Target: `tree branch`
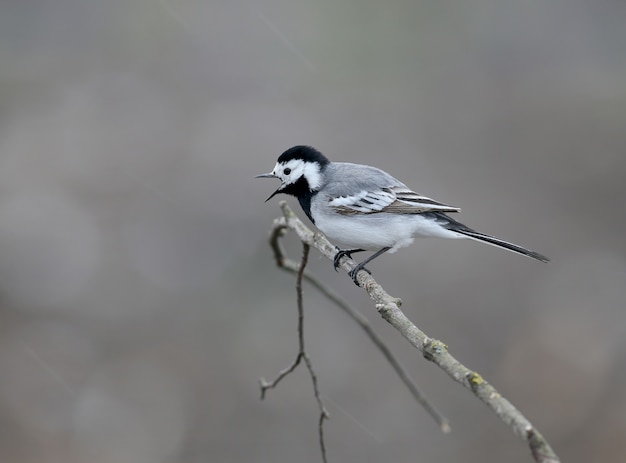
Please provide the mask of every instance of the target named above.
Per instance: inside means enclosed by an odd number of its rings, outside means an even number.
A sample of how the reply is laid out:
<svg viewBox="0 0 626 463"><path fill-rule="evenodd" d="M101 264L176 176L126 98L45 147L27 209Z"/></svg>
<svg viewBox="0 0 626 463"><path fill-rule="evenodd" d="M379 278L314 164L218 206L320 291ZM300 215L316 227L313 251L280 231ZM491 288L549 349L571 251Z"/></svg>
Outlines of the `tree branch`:
<svg viewBox="0 0 626 463"><path fill-rule="evenodd" d="M318 423L318 429L319 443L323 462L327 463L323 424L325 420L329 418L329 414L321 398L318 386L317 377L310 358L306 352L304 341L304 317L303 306L302 283L305 267L308 261L308 257L310 249L310 245L303 242L303 249L302 258L297 271L296 285L298 316L298 339L299 349L296 358L292 364L279 372L278 376L273 381L268 382L262 378L259 380L261 391L261 399L265 399L266 390L275 388L279 383L283 379L297 368L301 361L304 361L312 381L314 392L314 396L317 402L320 412Z"/></svg>
<svg viewBox="0 0 626 463"><path fill-rule="evenodd" d="M360 285L368 294L375 304L376 309L383 319L393 326L409 343L421 352L426 359L434 363L453 379L469 390L484 403L528 445L535 461L539 463L559 463L560 460L546 440L522 413L520 412L491 385L477 373L467 368L450 354L446 345L442 342L429 337L407 318L400 309L401 300L390 295L367 272L359 272L357 279ZM280 228L282 235L286 229L294 231L303 243L314 247L332 261L336 253L336 248L320 233L313 233L295 214L283 200L280 204L284 216L273 220L273 233ZM345 255L340 262L340 266L347 272L355 267L356 263ZM274 254L278 265L282 267L285 262L284 254ZM304 272L301 265L299 274Z"/></svg>
<svg viewBox="0 0 626 463"><path fill-rule="evenodd" d="M363 329L373 343L382 353L415 399L429 414L437 423L443 433L448 433L452 431L449 422L425 396L419 388L407 370L391 351L382 339L374 330L366 317L350 305L334 292L305 270L303 278L346 313L350 317ZM280 239L288 229L281 227L277 227L272 230L269 241L278 267L290 273L297 274L301 267L297 262L287 257L281 246Z"/></svg>

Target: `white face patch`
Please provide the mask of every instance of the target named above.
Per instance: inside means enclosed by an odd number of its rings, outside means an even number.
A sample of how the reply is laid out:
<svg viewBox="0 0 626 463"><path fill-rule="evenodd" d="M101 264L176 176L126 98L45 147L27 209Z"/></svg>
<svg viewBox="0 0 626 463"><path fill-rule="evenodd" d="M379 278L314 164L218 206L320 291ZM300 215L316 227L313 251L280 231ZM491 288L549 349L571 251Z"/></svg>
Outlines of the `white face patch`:
<svg viewBox="0 0 626 463"><path fill-rule="evenodd" d="M315 162L306 162L300 159L293 159L285 163L278 163L276 164L272 173L278 177L282 182L283 187L297 182L300 178L304 176L308 183L310 190L314 191L320 188L322 181L319 164Z"/></svg>

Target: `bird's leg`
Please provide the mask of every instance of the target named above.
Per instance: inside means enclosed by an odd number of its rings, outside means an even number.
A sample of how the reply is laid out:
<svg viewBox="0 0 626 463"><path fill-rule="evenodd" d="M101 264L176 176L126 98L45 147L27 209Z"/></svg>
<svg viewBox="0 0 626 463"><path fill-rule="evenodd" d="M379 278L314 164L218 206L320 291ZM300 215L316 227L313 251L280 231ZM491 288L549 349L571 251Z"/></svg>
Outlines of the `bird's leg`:
<svg viewBox="0 0 626 463"><path fill-rule="evenodd" d="M357 275L360 270L363 270L370 274L372 273L365 267L365 265L381 255L391 249L391 247L385 247L380 250L360 263L353 269L349 273L349 275L357 286L359 286L357 279Z"/></svg>
<svg viewBox="0 0 626 463"><path fill-rule="evenodd" d="M334 255L333 263L335 271L337 271L340 264L340 261L341 257L346 256L350 258L353 253L362 252L366 251L362 249L353 249L343 250L337 247L337 252L335 256Z"/></svg>

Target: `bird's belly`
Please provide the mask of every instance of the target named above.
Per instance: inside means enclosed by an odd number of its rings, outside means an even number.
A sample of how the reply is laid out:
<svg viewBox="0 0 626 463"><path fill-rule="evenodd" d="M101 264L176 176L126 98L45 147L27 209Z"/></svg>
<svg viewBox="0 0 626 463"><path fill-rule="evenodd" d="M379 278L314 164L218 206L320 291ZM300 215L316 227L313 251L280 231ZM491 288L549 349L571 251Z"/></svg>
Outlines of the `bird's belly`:
<svg viewBox="0 0 626 463"><path fill-rule="evenodd" d="M323 215L316 218L316 225L330 240L344 248L354 249L359 248L366 250L378 250L384 247L390 247L392 252L411 244L415 237L429 237L462 238L463 236L444 228L431 219L420 215L399 215L380 213L382 214L356 215L347 216L336 214L331 217Z"/></svg>

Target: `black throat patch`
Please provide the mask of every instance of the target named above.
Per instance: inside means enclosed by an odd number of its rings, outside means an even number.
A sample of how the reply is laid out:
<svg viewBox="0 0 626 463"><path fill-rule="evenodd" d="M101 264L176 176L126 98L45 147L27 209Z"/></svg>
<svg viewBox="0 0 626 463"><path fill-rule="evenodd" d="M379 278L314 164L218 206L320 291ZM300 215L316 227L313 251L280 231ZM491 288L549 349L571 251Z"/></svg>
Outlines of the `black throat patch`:
<svg viewBox="0 0 626 463"><path fill-rule="evenodd" d="M303 210L312 223L316 223L311 215L311 200L317 193L317 191L311 191L308 182L304 176L294 183L289 185L279 192L294 196L297 198Z"/></svg>

